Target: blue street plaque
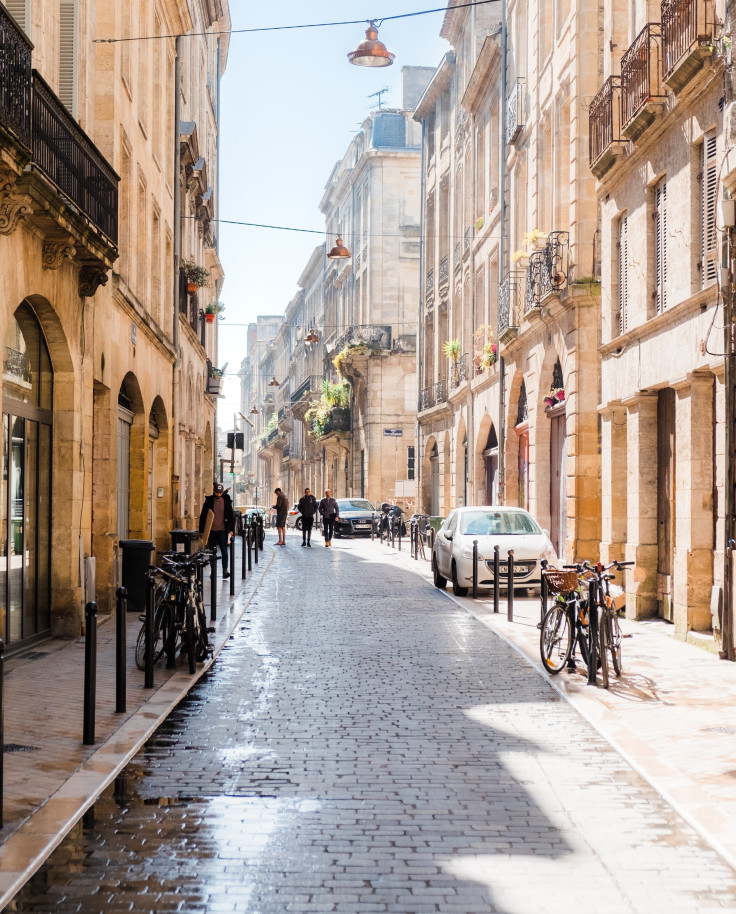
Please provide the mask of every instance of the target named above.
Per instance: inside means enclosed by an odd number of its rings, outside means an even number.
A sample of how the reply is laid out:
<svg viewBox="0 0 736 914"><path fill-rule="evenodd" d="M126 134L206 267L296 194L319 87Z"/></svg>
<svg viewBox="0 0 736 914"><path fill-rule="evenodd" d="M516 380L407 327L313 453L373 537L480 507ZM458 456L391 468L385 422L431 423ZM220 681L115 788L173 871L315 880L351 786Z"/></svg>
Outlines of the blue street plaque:
<svg viewBox="0 0 736 914"><path fill-rule="evenodd" d="M384 437L403 437L403 429L399 428L384 428L383 433Z"/></svg>

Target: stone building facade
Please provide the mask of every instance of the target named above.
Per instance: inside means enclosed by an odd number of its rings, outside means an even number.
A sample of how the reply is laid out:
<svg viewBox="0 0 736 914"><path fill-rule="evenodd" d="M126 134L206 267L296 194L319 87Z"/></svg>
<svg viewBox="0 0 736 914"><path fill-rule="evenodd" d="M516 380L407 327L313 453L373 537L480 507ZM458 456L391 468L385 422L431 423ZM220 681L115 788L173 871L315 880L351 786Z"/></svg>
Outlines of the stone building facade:
<svg viewBox="0 0 736 914"><path fill-rule="evenodd" d="M713 636L720 645L725 535L725 407L722 310L724 292L721 273L723 228L721 200L734 190L734 166L724 125L724 69L729 51L722 28L726 12L723 2L667 1L638 4L630 10L617 3L605 2L600 86L589 112L591 168L598 179L601 228L602 302L600 320L601 393L600 402L603 507L601 553L636 560L636 571L627 575L627 611L636 618L657 615L673 621L678 637ZM645 86L638 77L643 69L649 76Z"/></svg>
<svg viewBox="0 0 736 914"><path fill-rule="evenodd" d="M595 191L586 156L587 125L580 114L583 98L593 95L598 55L598 4L534 3L509 1L505 74L499 4L473 9L447 9L442 34L453 45L416 110L425 130L424 281L422 300L422 350L419 408L422 510L442 515L461 503L501 503L527 507L549 531L560 556L597 555L600 523L597 427L597 319L599 296L595 259L597 220ZM559 391L554 401L545 398L553 388Z"/></svg>
<svg viewBox="0 0 736 914"><path fill-rule="evenodd" d="M1 635L12 649L49 634L78 635L85 601L96 597L101 612L110 611L118 580L118 541L129 538L151 539L161 549L169 543L168 531L191 518L213 461L214 397L207 395L208 364L215 362L216 330L206 329L190 296L180 295L174 260L174 186L181 194L184 256L209 269L211 286L203 292L217 297L222 278L213 232L216 116L216 87L226 59L226 45L207 35L183 43L182 120L182 174L175 177L174 39L161 39L154 54L152 42L94 44L94 38L210 31L229 23L226 0L196 6L193 14L179 3L102 5L42 0L8 0L0 4L4 84L0 89L0 250L4 264L0 320L5 342L2 388L4 481L0 495Z"/></svg>

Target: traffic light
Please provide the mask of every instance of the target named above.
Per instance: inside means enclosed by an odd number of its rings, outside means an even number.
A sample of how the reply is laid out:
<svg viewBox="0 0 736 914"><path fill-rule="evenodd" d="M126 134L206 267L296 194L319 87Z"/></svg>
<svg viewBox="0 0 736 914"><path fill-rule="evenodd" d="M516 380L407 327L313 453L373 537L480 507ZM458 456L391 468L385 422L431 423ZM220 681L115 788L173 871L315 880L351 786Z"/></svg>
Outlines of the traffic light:
<svg viewBox="0 0 736 914"><path fill-rule="evenodd" d="M244 450L244 432L236 432L235 437L235 448L239 450Z"/></svg>
<svg viewBox="0 0 736 914"><path fill-rule="evenodd" d="M232 450L235 446L234 441L235 441L235 437L233 432L227 432L227 448Z"/></svg>

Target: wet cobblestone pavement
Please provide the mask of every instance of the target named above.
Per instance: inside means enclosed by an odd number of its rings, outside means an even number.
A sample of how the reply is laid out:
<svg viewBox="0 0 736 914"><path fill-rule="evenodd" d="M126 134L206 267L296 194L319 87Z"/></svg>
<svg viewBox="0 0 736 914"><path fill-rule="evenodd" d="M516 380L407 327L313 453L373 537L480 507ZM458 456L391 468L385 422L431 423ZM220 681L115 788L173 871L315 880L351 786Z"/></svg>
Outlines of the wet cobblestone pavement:
<svg viewBox="0 0 736 914"><path fill-rule="evenodd" d="M48 912L347 912L459 912L567 912L580 906L598 912L669 912L736 911L736 875L509 646L446 597L374 554L339 543L331 550L284 549L217 664L7 909Z"/></svg>

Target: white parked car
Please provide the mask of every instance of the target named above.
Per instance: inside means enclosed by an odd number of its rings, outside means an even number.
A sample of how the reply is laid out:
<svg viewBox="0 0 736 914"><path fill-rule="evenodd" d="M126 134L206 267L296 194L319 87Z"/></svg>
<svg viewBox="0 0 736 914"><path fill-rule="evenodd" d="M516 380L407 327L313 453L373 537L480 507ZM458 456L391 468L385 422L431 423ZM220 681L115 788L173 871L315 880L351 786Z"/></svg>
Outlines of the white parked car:
<svg viewBox="0 0 736 914"><path fill-rule="evenodd" d="M520 588L539 587L541 582L541 560L545 559L551 564L557 563L557 556L547 534L527 511L520 508L496 506L468 506L453 510L441 526L436 536L432 556L432 566L435 587L444 588L449 580L453 583L453 593L458 596L466 596L473 579L473 541L478 540L478 586L485 588L493 585L494 547L499 545L500 571L500 584L505 587L509 549L514 552L514 584Z"/></svg>

